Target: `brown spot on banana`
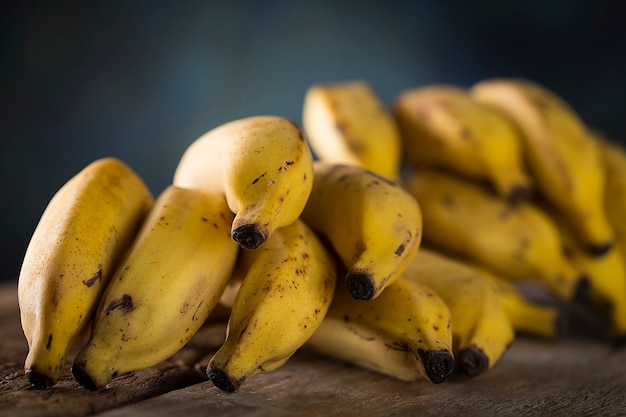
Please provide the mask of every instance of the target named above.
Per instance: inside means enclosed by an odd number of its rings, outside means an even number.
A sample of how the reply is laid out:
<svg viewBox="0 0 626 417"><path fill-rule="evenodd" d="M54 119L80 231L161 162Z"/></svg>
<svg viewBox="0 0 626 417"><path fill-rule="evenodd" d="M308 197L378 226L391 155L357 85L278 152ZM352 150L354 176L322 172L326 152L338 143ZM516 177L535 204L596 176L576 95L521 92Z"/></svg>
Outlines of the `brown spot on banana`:
<svg viewBox="0 0 626 417"><path fill-rule="evenodd" d="M89 288L93 286L96 282L101 282L102 280L103 273L101 264L98 271L90 278L82 281L84 285L88 287Z"/></svg>
<svg viewBox="0 0 626 417"><path fill-rule="evenodd" d="M51 342L52 344L53 336L51 332L48 336L46 346L46 350L49 351L50 351L51 347Z"/></svg>
<svg viewBox="0 0 626 417"><path fill-rule="evenodd" d="M105 315L109 315L113 311L117 309L121 310L124 314L134 310L134 306L132 300L132 296L125 294L119 298L112 301L108 305L105 310Z"/></svg>

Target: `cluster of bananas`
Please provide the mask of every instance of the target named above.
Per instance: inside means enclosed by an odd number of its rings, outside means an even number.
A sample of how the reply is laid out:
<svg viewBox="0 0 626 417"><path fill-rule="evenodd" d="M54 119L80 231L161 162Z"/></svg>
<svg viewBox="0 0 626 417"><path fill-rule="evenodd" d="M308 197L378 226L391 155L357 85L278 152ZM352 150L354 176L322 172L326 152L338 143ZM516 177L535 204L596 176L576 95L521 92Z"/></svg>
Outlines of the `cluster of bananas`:
<svg viewBox="0 0 626 417"><path fill-rule="evenodd" d="M118 375L156 365L180 350L220 307L228 312L225 340L206 365L207 378L222 391L236 391L250 376L279 368L299 349L310 350L407 381L424 380L441 384L453 374L480 376L498 362L519 332L554 338L560 315L557 307L532 301L522 292L520 282L538 282L562 302L589 302L604 314L616 341L626 335L626 269L624 265L626 189L626 151L589 130L563 101L544 88L525 80L485 80L468 90L440 84L401 92L390 111L365 81L313 85L304 97L302 127L279 116L257 116L231 121L209 131L191 144L178 163L172 183L155 198L132 168L114 157L95 160L70 180L49 201L26 251L17 285L22 327L29 346L24 371L33 388L48 389L63 375L70 349L79 349L70 369L78 384L90 390L102 389Z"/></svg>

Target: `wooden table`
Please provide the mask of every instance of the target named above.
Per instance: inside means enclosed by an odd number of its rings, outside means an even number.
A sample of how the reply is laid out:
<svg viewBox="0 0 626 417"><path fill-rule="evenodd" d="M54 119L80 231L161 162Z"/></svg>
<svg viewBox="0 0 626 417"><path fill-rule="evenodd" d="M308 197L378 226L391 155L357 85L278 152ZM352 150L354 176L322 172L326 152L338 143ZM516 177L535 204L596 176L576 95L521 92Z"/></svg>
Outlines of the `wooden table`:
<svg viewBox="0 0 626 417"><path fill-rule="evenodd" d="M67 376L49 391L30 390L22 369L27 347L20 327L15 285L1 285L0 293L0 416L61 416L65 417L95 415L102 417L217 416L322 416L326 417L411 416L588 416L626 416L626 348L615 349L605 341L584 337L548 341L519 336L502 359L487 373L473 379L456 377L436 386L423 381L407 383L306 352L299 352L285 365L275 372L252 377L237 393L220 392L203 376L206 363L223 338L224 326L220 324L205 326L185 348L169 360L155 367L119 377L104 390L91 392L79 387L72 378L68 368Z"/></svg>

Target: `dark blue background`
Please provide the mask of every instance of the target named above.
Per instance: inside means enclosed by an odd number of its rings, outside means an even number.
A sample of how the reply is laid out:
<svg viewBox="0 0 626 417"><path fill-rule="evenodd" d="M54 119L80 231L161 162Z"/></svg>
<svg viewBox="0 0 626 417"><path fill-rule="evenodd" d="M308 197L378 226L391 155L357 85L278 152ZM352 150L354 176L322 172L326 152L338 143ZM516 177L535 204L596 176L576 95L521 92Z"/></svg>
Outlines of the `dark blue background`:
<svg viewBox="0 0 626 417"><path fill-rule="evenodd" d="M70 1L5 3L0 10L1 65L0 70L1 123L0 160L0 279L14 280L31 233L51 196L64 182L94 159L111 155L125 160L143 177L156 195L170 183L178 158L192 141L213 126L241 117L262 114L279 114L299 122L303 95L309 85L323 81L367 79L387 104L403 89L438 82L468 85L490 76L521 76L543 83L571 103L587 123L601 129L617 140L626 140L626 50L625 9L623 1L531 0L514 2L486 0L460 1L364 1L287 1L128 1Z"/></svg>

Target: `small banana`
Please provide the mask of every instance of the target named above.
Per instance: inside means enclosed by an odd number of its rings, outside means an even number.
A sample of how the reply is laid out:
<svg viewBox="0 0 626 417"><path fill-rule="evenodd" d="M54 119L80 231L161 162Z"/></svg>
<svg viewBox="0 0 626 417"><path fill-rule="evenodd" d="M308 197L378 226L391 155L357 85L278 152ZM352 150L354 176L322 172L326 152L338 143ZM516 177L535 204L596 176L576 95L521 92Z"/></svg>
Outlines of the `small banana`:
<svg viewBox="0 0 626 417"><path fill-rule="evenodd" d="M428 286L433 289L449 308L452 320L453 345L454 353L459 371L468 376L478 376L494 366L508 349L515 336L513 327L492 286L478 271L460 262L429 249L422 248L404 272L401 279Z"/></svg>
<svg viewBox="0 0 626 417"><path fill-rule="evenodd" d="M273 371L281 366L308 340L322 321L332 300L337 276L337 266L330 251L325 248L315 234L302 221L298 220L290 225L277 229L262 247L253 251L242 251L236 267L237 274L243 278L232 303L232 308L227 328L226 340L219 350L212 356L207 367L207 375L214 385L223 391L232 392L238 390L245 381L255 374Z"/></svg>
<svg viewBox="0 0 626 417"><path fill-rule="evenodd" d="M503 278L481 266L469 265L479 270L492 285L515 331L524 334L549 339L555 339L566 333L567 329L567 316L555 303L541 303L530 299L515 283Z"/></svg>
<svg viewBox="0 0 626 417"><path fill-rule="evenodd" d="M106 288L95 316L90 338L75 359L72 370L75 379L87 389L94 390L102 388L118 375L156 365L181 349L198 330L215 307L231 275L239 247L230 237L229 232L233 217L223 194L200 190L186 189L170 185L160 194L142 226L132 246Z"/></svg>
<svg viewBox="0 0 626 417"><path fill-rule="evenodd" d="M142 179L123 162L114 158L104 158L92 162L65 183L50 200L37 225L25 253L18 280L18 296L22 327L28 343L29 351L25 361L25 373L31 385L38 390L51 387L63 373L68 350L79 342L86 332L99 299L121 255L125 252L153 201L153 197Z"/></svg>
<svg viewBox="0 0 626 417"><path fill-rule="evenodd" d="M520 79L488 79L475 84L471 89L471 94L477 101L493 107L507 116L517 126L521 133L529 171L534 178L536 187L543 197L559 211L572 226L577 238L591 255L601 255L609 250L614 240L614 235L604 208L605 176L598 147L582 120L566 102L547 88L531 81Z"/></svg>
<svg viewBox="0 0 626 417"><path fill-rule="evenodd" d="M512 201L518 201L528 198L532 188L531 181L524 165L521 139L513 124L500 114L489 107L472 99L466 89L452 85L436 84L423 87L410 89L403 92L396 99L394 110L402 135L404 158L410 163L419 166L433 166L449 169L472 178L488 181L499 195Z"/></svg>
<svg viewBox="0 0 626 417"><path fill-rule="evenodd" d="M292 223L299 217L311 190L313 179L312 163L313 159L310 149L299 127L289 120L274 116L255 116L232 121L216 127L195 140L183 154L175 171L173 183L178 186L224 192L231 210L235 215L231 230L232 237L243 249L255 249L264 243L275 229Z"/></svg>
<svg viewBox="0 0 626 417"><path fill-rule="evenodd" d="M395 180L399 178L401 162L401 141L399 129L393 116L369 84L364 81L347 81L312 85L305 94L302 117L304 129L313 152L324 162L363 166L378 174Z"/></svg>
<svg viewBox="0 0 626 417"><path fill-rule="evenodd" d="M422 234L422 218L419 204L404 188L397 183L361 167L316 161L314 165L315 182L301 218L319 234L329 241L347 269L345 280L350 292L356 299L369 300L378 296L383 289L397 278L418 250L421 242Z"/></svg>
<svg viewBox="0 0 626 417"><path fill-rule="evenodd" d="M404 280L398 279L384 289L376 299L365 302L353 298L345 286L337 286L333 301L321 325L305 346L318 353L388 375L400 380L409 381L424 379L436 384L444 382L454 372L455 364L452 348L451 312L441 298L429 287Z"/></svg>
<svg viewBox="0 0 626 417"><path fill-rule="evenodd" d="M504 200L493 195L481 185L470 180L438 171L424 169L407 175L406 186L420 203L424 219L424 238L425 242L489 268L504 277L519 280L535 280L542 283L556 295L565 301L582 300L588 295L588 279L567 260L562 252L562 241L557 227L547 215L529 202L512 205Z"/></svg>

